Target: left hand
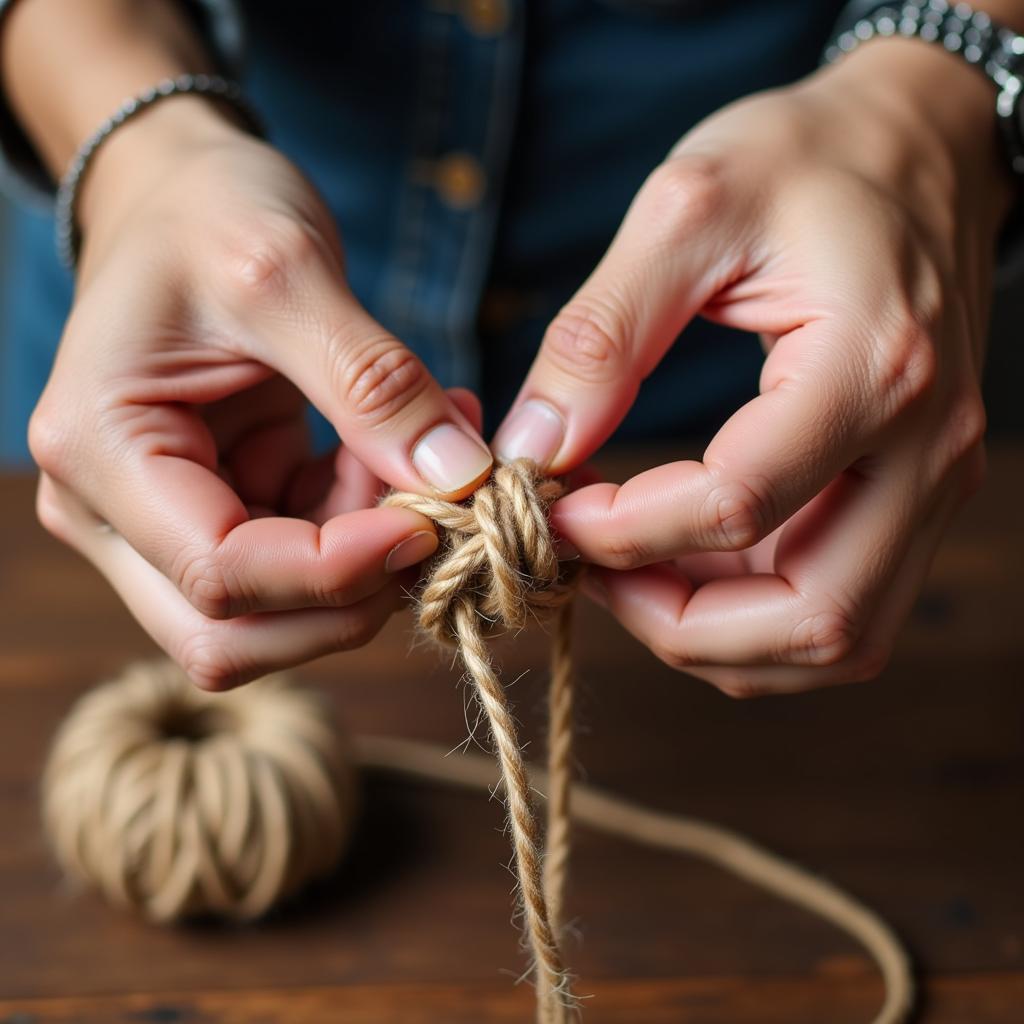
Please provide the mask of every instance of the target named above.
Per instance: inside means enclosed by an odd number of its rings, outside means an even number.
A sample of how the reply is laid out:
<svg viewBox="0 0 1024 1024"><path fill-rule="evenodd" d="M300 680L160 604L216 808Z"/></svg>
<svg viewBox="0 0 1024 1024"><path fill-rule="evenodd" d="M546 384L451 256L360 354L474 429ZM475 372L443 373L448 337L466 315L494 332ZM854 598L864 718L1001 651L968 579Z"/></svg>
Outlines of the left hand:
<svg viewBox="0 0 1024 1024"><path fill-rule="evenodd" d="M554 527L594 568L587 590L659 657L736 695L789 691L872 677L884 666L950 516L983 477L984 410L979 390L995 242L1012 193L996 144L991 86L975 70L915 40L874 41L796 86L758 95L726 108L690 132L643 186L605 258L547 331L539 356L494 444L501 457L532 456L557 475L576 467L607 439L635 400L639 386L690 319L698 314L760 335L767 353L758 396L733 414L699 461L680 461L642 473L621 486L596 483L564 498L551 510Z"/></svg>

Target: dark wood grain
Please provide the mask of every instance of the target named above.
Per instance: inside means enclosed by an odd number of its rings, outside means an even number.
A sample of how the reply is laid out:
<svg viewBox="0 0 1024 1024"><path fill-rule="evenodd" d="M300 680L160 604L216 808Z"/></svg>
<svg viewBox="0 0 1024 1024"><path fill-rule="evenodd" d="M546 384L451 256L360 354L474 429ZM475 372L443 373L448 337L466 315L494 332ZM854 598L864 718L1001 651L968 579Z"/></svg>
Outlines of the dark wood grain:
<svg viewBox="0 0 1024 1024"><path fill-rule="evenodd" d="M923 972L926 1024L1017 1024L1024 1019L1024 555L1024 449L995 451L989 483L955 525L890 668L878 682L782 699L737 703L665 668L591 607L580 620L583 693L579 756L591 780L655 806L702 815L738 828L836 880L880 910L907 937ZM370 777L356 844L335 876L258 926L155 929L65 887L49 858L38 824L38 777L49 737L74 696L153 648L97 574L34 525L30 480L0 479L0 823L0 1024L87 1022L436 1022L484 1024L530 1020L530 991L511 982L522 965L510 924L508 857L498 805L469 795ZM870 1020L881 985L859 950L828 927L706 866L581 832L570 903L585 938L569 951L588 1000L586 1022L844 1024ZM349 729L424 737L455 747L465 736L462 689L432 651L411 648L410 621L396 619L369 648L318 663L301 674L328 692ZM533 667L513 691L528 733L539 725L543 686L543 634L533 633L501 648L507 679ZM621 460L615 471L659 457L650 449Z"/></svg>

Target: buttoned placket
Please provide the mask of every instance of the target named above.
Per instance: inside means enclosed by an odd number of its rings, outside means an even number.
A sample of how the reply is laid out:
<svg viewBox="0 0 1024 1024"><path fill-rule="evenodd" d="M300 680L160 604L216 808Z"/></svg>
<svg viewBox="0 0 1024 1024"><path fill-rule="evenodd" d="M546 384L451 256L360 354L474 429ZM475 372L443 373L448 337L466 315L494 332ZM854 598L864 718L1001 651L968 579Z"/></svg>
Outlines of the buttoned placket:
<svg viewBox="0 0 1024 1024"><path fill-rule="evenodd" d="M442 384L479 388L481 368L476 324L490 263L508 157L512 140L523 59L523 13L521 0L427 0L419 14L419 56L411 131L392 251L377 299L391 326L424 353Z"/></svg>

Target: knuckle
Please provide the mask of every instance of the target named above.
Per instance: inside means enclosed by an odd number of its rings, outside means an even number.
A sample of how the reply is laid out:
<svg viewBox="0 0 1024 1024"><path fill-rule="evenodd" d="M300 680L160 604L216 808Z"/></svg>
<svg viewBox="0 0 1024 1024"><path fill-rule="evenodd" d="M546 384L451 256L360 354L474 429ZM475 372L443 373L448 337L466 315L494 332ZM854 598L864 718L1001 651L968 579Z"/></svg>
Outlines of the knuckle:
<svg viewBox="0 0 1024 1024"><path fill-rule="evenodd" d="M183 567L174 572L180 591L192 607L208 618L218 620L226 619L236 612L238 601L233 579L224 563L211 553L203 553L189 558Z"/></svg>
<svg viewBox="0 0 1024 1024"><path fill-rule="evenodd" d="M578 301L564 308L549 327L543 343L544 354L558 370L572 378L595 384L607 384L621 379L624 374L629 372L628 341L632 333L624 315L610 306L593 302L583 303Z"/></svg>
<svg viewBox="0 0 1024 1024"><path fill-rule="evenodd" d="M369 576L353 576L345 565L332 570L328 568L318 574L303 587L307 600L313 607L336 608L346 608L375 594L376 580Z"/></svg>
<svg viewBox="0 0 1024 1024"><path fill-rule="evenodd" d="M888 401L897 413L904 410L930 393L935 383L938 368L935 348L928 333L915 322L910 323L891 334L886 343L877 347L871 374L874 390Z"/></svg>
<svg viewBox="0 0 1024 1024"><path fill-rule="evenodd" d="M28 429L28 446L33 459L41 469L56 479L61 479L70 461L75 444L75 432L67 422L38 406L30 418Z"/></svg>
<svg viewBox="0 0 1024 1024"><path fill-rule="evenodd" d="M202 689L216 692L230 689L249 681L258 674L252 667L247 665L224 643L222 638L210 633L200 632L189 636L182 642L176 659L192 681Z"/></svg>
<svg viewBox="0 0 1024 1024"><path fill-rule="evenodd" d="M846 662L854 652L859 636L859 631L851 617L838 609L830 609L816 612L801 620L793 629L780 659L784 663L808 664L818 666L833 666Z"/></svg>
<svg viewBox="0 0 1024 1024"><path fill-rule="evenodd" d="M225 244L226 251L218 262L228 290L241 301L281 302L290 290L290 281L322 256L321 242L312 226L286 214L265 212L253 223L232 235Z"/></svg>
<svg viewBox="0 0 1024 1024"><path fill-rule="evenodd" d="M417 399L429 387L430 378L424 365L412 352L391 336L383 335L357 347L336 338L330 347L332 365L331 376L336 391L356 418L371 426L386 422Z"/></svg>
<svg viewBox="0 0 1024 1024"><path fill-rule="evenodd" d="M750 547L766 537L770 531L774 516L770 501L763 497L747 482L736 480L715 486L708 494L702 505L699 522L703 533L718 550L742 550ZM761 493L768 494L768 488L760 483Z"/></svg>
<svg viewBox="0 0 1024 1024"><path fill-rule="evenodd" d="M672 232L690 232L714 220L722 211L726 199L723 169L717 160L701 156L675 156L662 164L649 176L647 192L650 196L651 206L649 211L655 224Z"/></svg>

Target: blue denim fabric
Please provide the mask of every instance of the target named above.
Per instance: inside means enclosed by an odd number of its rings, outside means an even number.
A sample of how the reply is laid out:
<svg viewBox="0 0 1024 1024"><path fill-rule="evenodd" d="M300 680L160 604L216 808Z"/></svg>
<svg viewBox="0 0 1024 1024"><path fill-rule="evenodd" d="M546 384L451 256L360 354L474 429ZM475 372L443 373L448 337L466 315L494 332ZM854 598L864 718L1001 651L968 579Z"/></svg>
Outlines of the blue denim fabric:
<svg viewBox="0 0 1024 1024"><path fill-rule="evenodd" d="M507 408L535 353L546 324L596 264L643 179L694 123L733 99L799 78L812 70L842 5L841 0L542 0L507 0L507 25L490 34L472 20L473 5L456 0L390 0L388 4L324 3L319 0L250 0L241 4L247 21L247 91L269 126L270 138L303 168L323 194L341 226L352 287L371 312L420 354L443 385L464 384L482 391L490 429ZM10 238L11 260L3 286L0 331L9 341L0 379L0 455L24 458L24 424L44 381L69 303L71 281L55 264L48 218L26 211L17 213ZM623 438L706 435L755 391L762 356L756 339L697 320L650 378L618 435ZM451 154L468 154L484 168L484 186L478 202L453 204L438 169ZM331 436L321 422L320 441Z"/></svg>

